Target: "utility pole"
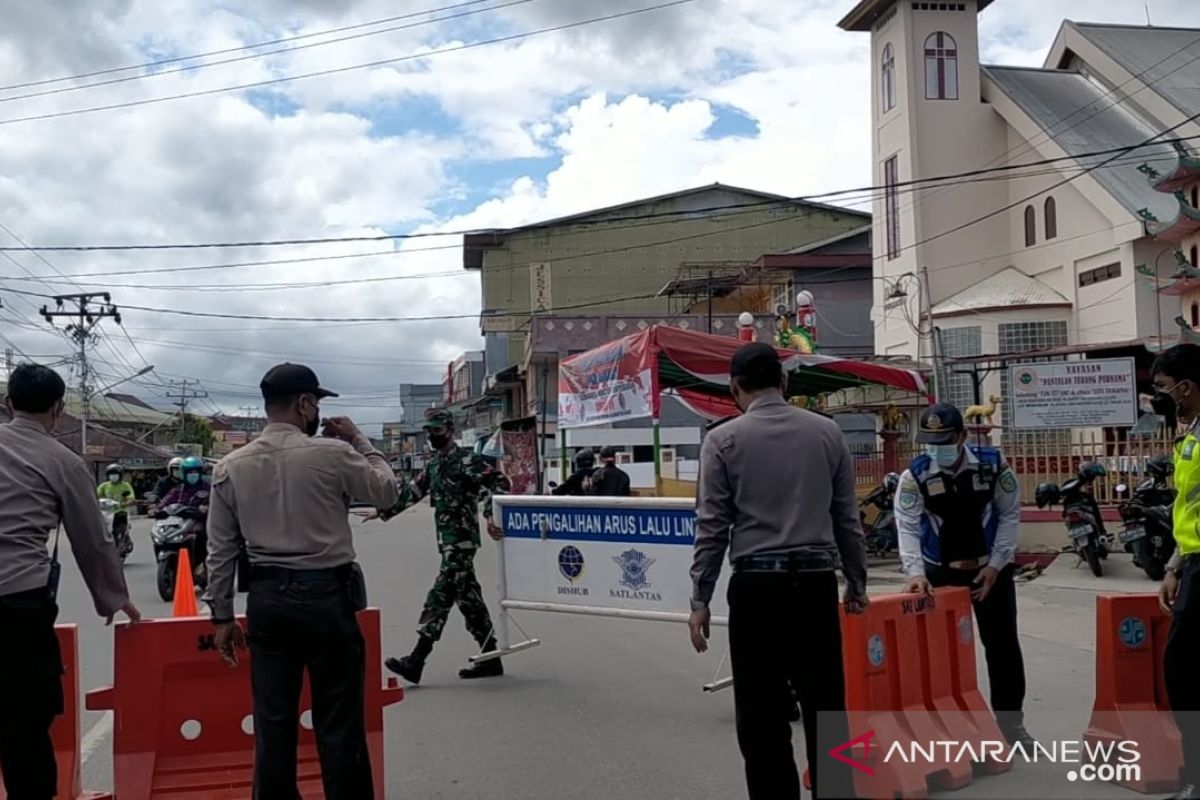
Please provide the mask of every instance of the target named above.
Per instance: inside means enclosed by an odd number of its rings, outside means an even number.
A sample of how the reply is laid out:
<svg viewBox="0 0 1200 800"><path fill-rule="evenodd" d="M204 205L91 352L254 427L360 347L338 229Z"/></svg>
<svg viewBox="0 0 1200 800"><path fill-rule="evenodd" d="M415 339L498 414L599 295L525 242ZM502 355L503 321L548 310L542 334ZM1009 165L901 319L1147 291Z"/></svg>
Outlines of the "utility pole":
<svg viewBox="0 0 1200 800"><path fill-rule="evenodd" d="M939 351L932 310L932 294L928 266L922 266L920 277L920 295L924 305L924 314L930 349L931 363L933 370L935 402L940 402L942 395Z"/></svg>
<svg viewBox="0 0 1200 800"><path fill-rule="evenodd" d="M168 392L166 397L175 401L173 405L180 407L179 428L176 439L177 444L183 443L182 439L186 422L187 407L190 400L208 397L208 393L189 388L189 384L193 386L198 385L199 381L190 381L186 379L171 383L171 385L180 387L178 393L173 394Z"/></svg>
<svg viewBox="0 0 1200 800"><path fill-rule="evenodd" d="M53 326L55 318L68 318L75 320L65 328L66 334L77 344L80 369L81 428L80 443L81 454L87 462L87 430L90 408L90 373L87 355L87 344L95 338L93 331L105 317L111 317L119 326L121 322L120 313L112 303L110 293L104 292L61 295L54 297L56 309L52 311L44 304L39 313Z"/></svg>

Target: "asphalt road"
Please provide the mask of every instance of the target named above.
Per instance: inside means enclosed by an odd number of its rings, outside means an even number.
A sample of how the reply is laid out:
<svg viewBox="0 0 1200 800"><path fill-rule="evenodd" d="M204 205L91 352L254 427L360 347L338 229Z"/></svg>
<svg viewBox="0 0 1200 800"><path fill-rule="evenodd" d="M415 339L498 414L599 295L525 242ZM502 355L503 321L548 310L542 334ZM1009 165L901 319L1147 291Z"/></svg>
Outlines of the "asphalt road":
<svg viewBox="0 0 1200 800"><path fill-rule="evenodd" d="M426 668L424 683L387 711L387 798L515 798L557 800L563 797L723 800L745 796L734 730L731 692L704 694L700 686L714 678L725 646L724 629L716 629L709 655L692 653L683 625L525 612L517 620L542 646L507 658L505 678L463 683L456 675L475 648L456 613ZM1035 582L1021 587L1022 632L1029 672L1029 726L1038 736L1078 738L1086 725L1092 699L1094 591L1041 587ZM419 607L438 566L430 511L423 505L389 522L356 526L358 553L368 578L372 605L382 608L385 651L400 656L412 646ZM111 680L111 633L95 615L77 572L69 560L64 571L60 621L80 623L83 686L104 686ZM1105 786L1065 785L1060 771L1024 768L1002 777L982 779L956 797L1075 796L1124 797L1132 794ZM157 598L147 522L135 522L136 549L126 567L134 599L146 616L170 616L170 607ZM85 788L111 789L111 716L84 712ZM494 548L487 543L479 560L480 578L494 612ZM895 591L895 569L875 572L874 593Z"/></svg>

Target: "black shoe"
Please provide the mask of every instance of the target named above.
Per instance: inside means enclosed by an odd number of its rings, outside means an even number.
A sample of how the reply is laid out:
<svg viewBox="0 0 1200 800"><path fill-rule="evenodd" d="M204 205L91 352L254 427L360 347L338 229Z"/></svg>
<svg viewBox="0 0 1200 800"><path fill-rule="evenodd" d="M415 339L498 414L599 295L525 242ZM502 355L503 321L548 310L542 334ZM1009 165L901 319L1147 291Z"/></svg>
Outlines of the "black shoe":
<svg viewBox="0 0 1200 800"><path fill-rule="evenodd" d="M419 684L423 673L424 662L410 655L402 658L389 658L384 662L387 669L403 678L410 684Z"/></svg>
<svg viewBox="0 0 1200 800"><path fill-rule="evenodd" d="M1184 785L1178 793L1165 799L1167 800L1200 800L1200 788L1194 785Z"/></svg>
<svg viewBox="0 0 1200 800"><path fill-rule="evenodd" d="M1016 724L1006 728L1002 732L1005 738L1010 745L1015 745L1020 744L1027 753L1031 754L1038 743L1035 737L1030 734L1023 724Z"/></svg>
<svg viewBox="0 0 1200 800"><path fill-rule="evenodd" d="M473 666L460 670L459 675L460 679L467 680L502 676L504 672L501 658L496 658L474 664Z"/></svg>

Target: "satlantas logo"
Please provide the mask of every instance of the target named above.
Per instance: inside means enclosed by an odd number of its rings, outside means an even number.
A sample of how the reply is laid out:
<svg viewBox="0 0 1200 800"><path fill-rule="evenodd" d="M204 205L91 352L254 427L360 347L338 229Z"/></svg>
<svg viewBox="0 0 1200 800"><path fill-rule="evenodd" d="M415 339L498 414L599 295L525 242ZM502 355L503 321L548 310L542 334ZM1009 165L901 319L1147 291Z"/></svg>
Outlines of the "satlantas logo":
<svg viewBox="0 0 1200 800"><path fill-rule="evenodd" d="M655 559L636 549L630 549L612 558L622 571L622 577L619 583L622 588L610 589L610 597L620 599L628 599L662 601L661 593L652 590L652 585L648 577L649 568L655 563Z"/></svg>

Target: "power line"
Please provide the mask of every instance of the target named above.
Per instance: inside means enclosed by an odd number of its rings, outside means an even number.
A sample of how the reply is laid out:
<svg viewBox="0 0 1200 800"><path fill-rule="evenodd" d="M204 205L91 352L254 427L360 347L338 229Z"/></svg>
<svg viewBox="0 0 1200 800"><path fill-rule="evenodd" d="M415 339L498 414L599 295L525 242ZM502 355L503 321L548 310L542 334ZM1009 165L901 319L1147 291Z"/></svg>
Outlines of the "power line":
<svg viewBox="0 0 1200 800"><path fill-rule="evenodd" d="M309 49L444 22L534 2L534 0L509 0L491 7L464 11L452 15L374 30L357 33L333 39L239 56L220 60L116 78L85 84L44 90L0 98L0 103L31 99L177 74ZM407 14L399 18L410 18L436 12L436 10Z"/></svg>
<svg viewBox="0 0 1200 800"><path fill-rule="evenodd" d="M277 85L290 82L385 66L484 47L582 27L634 16L690 3L696 0L670 0L658 4L515 34L375 61L223 87L207 89L151 98L0 120L0 126L26 122L61 118L106 111L137 107L163 102L200 97Z"/></svg>
<svg viewBox="0 0 1200 800"><path fill-rule="evenodd" d="M448 6L400 15L336 28L328 29L245 45L155 60L151 61L52 78L0 86L0 91L7 91L95 77L140 69L146 69L198 59L222 55L297 41L354 30L422 15L482 4L491 0L472 0Z"/></svg>

